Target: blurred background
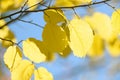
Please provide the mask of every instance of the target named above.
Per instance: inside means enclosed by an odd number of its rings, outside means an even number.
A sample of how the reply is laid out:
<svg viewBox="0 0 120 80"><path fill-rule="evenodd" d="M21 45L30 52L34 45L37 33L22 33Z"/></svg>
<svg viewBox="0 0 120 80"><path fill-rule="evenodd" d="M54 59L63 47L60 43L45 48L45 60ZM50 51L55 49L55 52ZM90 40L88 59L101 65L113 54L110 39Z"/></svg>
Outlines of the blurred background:
<svg viewBox="0 0 120 80"><path fill-rule="evenodd" d="M84 58L80 58L76 57L72 54L71 54L65 58L64 58L57 54L54 56L56 56L54 60L50 62L48 62L37 64L38 68L40 66L42 66L48 69L48 71L52 73L54 77L54 80L120 80L120 57L118 56L116 57L112 57L107 50L107 49L104 50L104 54L103 56L91 58L87 56ZM22 40L24 40L30 37L33 37L37 39L42 40L42 32L43 28L27 23L23 22L18 20L14 22L9 25L10 30L14 33L18 42ZM111 16L113 11L114 11L113 7L117 8L116 9L120 7L120 0L111 0L111 2L108 2L108 3L113 6L111 7L105 4L100 4L88 7L82 8L77 8L75 9L76 13L82 17L83 17L86 15L90 15L94 13L95 12L101 12ZM0 47L0 80L10 80L10 73L8 69L6 67L3 61L3 56L6 49L1 46ZM32 21L32 22L40 25L43 26L47 23L44 22L43 13L41 12L37 12L39 13L31 13L26 15L21 19L28 21ZM65 12L65 13L68 19L72 19L71 18L70 16L74 14L74 11L69 10ZM5 15L12 13L13 12L9 12L4 14ZM93 0L96 1L101 1L99 0Z"/></svg>

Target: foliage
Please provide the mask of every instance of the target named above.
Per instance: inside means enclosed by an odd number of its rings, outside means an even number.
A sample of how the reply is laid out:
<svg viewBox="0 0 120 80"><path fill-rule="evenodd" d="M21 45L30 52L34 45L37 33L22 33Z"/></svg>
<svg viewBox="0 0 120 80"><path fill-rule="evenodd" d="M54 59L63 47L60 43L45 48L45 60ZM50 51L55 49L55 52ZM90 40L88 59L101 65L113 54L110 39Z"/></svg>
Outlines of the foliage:
<svg viewBox="0 0 120 80"><path fill-rule="evenodd" d="M47 61L51 61L54 60L55 54L56 53L60 54L63 57L67 57L73 50L73 54L79 58L88 56L91 58L96 57L103 56L105 46L108 50L111 56L115 57L120 56L120 41L119 39L120 29L119 25L120 21L120 10L118 9L114 11L111 17L111 18L106 14L98 12L95 12L93 15L87 16L82 17L78 16L74 9L74 8L79 7L84 7L97 4L104 3L110 5L106 2L111 0L106 0L98 2L92 2L92 0L56 0L52 2L52 0L51 1L43 0L1 0L0 3L0 15L1 13L0 22L0 39L2 46L7 48L7 49L4 55L4 62L9 69L11 73L11 79L14 80L30 80L33 74L34 74L34 80L53 80L53 77L51 73L44 68L42 67L36 68L36 64ZM44 12L44 20L46 23L44 27L43 28L42 36L42 40L38 40L34 38L29 38L25 40L18 42L17 42L13 32L9 29L7 25L17 20L20 20L22 17L31 12ZM72 19L69 20L64 13L65 13L64 9L72 9L75 13L72 18ZM46 8L43 8L39 9L39 6L42 6ZM19 15L15 18L11 17L15 15ZM10 21L5 20L6 18L10 18ZM2 15L6 13L12 13L7 15ZM22 43L22 46L18 44ZM32 24L31 22L28 23ZM10 12L13 11L13 13ZM114 9L112 6L111 7Z"/></svg>

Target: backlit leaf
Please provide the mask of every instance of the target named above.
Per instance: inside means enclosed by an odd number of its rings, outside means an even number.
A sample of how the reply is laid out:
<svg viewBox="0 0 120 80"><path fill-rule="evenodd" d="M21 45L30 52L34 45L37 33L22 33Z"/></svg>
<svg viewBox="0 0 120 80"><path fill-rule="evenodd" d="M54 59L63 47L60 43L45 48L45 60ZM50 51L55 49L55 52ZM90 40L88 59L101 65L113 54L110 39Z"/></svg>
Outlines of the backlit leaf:
<svg viewBox="0 0 120 80"><path fill-rule="evenodd" d="M32 75L34 71L34 65L30 62L27 60L22 60L15 70L14 69L11 73L11 79L14 80L30 80Z"/></svg>
<svg viewBox="0 0 120 80"><path fill-rule="evenodd" d="M119 33L120 35L120 9L118 9L118 10L113 12L111 20L112 20L112 25L114 33L118 33L117 34Z"/></svg>
<svg viewBox="0 0 120 80"><path fill-rule="evenodd" d="M14 9L18 9L19 8L23 5L26 0L14 0ZM27 0L30 1L32 0Z"/></svg>
<svg viewBox="0 0 120 80"><path fill-rule="evenodd" d="M17 9L21 7L25 0L0 0L0 12L3 13L8 11Z"/></svg>
<svg viewBox="0 0 120 80"><path fill-rule="evenodd" d="M31 7L28 9L33 10L36 8L37 8L38 5L35 5L38 3L42 1L43 0L28 0L27 5L28 3L28 7Z"/></svg>
<svg viewBox="0 0 120 80"><path fill-rule="evenodd" d="M10 70L12 70L21 62L22 58L22 54L20 50L17 46L10 46L6 51L4 55L4 61L7 66Z"/></svg>
<svg viewBox="0 0 120 80"><path fill-rule="evenodd" d="M87 4L92 2L92 0L55 0L55 6L59 6L70 7L84 4Z"/></svg>
<svg viewBox="0 0 120 80"><path fill-rule="evenodd" d="M13 0L1 0L0 3L0 11L1 13L5 12L9 10L11 10L12 6L13 8L14 2Z"/></svg>
<svg viewBox="0 0 120 80"><path fill-rule="evenodd" d="M107 48L109 52L109 53L112 57L116 57L120 56L120 40L118 36L119 35L114 34L110 36L112 37L107 41Z"/></svg>
<svg viewBox="0 0 120 80"><path fill-rule="evenodd" d="M37 46L43 55L44 54L46 57L46 61L51 61L55 58L54 53L50 52L47 48L42 41L38 40L36 40L33 38L31 38L31 42L33 39L34 42Z"/></svg>
<svg viewBox="0 0 120 80"><path fill-rule="evenodd" d="M70 40L69 44L71 49L72 49L74 55L80 57L85 57L87 52L90 48L92 44L93 40L93 33L89 25L90 24L88 24L84 21L80 19L75 17L73 20L72 19L69 25L68 25L70 33Z"/></svg>
<svg viewBox="0 0 120 80"><path fill-rule="evenodd" d="M50 52L42 41L38 40L36 40L35 43L36 43L38 47L41 51L46 57L46 61L51 61L55 58L54 53Z"/></svg>
<svg viewBox="0 0 120 80"><path fill-rule="evenodd" d="M13 31L12 33L9 29L8 33L4 38L4 39L11 40L12 42L11 42L3 40L2 41L2 46L4 47L8 47L13 45L13 43L11 43L14 42L15 44L16 40L16 39L13 33Z"/></svg>
<svg viewBox="0 0 120 80"><path fill-rule="evenodd" d="M2 38L6 37L7 33L8 35L9 29L7 26L5 26L1 29L0 30L0 37ZM4 25L6 22L4 20L0 20L0 27Z"/></svg>
<svg viewBox="0 0 120 80"><path fill-rule="evenodd" d="M104 42L103 39L99 36L101 35L95 34L94 39L92 46L88 52L88 56L93 57L98 57L103 56L104 48L105 44L104 46Z"/></svg>
<svg viewBox="0 0 120 80"><path fill-rule="evenodd" d="M10 41L6 41L6 40L10 40L14 42L16 42L16 40L14 34L13 35L12 31L9 31L11 30L7 27L9 26L5 26L1 29L0 30L0 38L7 39L5 40L0 40L0 42L1 42L3 47L8 47L12 45L13 45ZM3 26L6 22L4 20L0 20L0 26Z"/></svg>
<svg viewBox="0 0 120 80"><path fill-rule="evenodd" d="M112 33L112 29L110 17L108 15L101 13L98 12L94 13L94 15L90 17L86 16L88 17L85 17L85 19L90 25L95 33L95 34L99 34L102 38L106 40L109 39Z"/></svg>
<svg viewBox="0 0 120 80"><path fill-rule="evenodd" d="M39 63L45 61L46 57L41 51L38 46L37 43L39 44L39 41L33 38L28 38L27 40L23 41L23 49L24 55L34 62ZM41 44L41 46L42 46L42 45Z"/></svg>
<svg viewBox="0 0 120 80"><path fill-rule="evenodd" d="M48 72L45 68L42 67L38 68L38 69L34 71L35 79L33 80L53 80L53 77L50 72Z"/></svg>

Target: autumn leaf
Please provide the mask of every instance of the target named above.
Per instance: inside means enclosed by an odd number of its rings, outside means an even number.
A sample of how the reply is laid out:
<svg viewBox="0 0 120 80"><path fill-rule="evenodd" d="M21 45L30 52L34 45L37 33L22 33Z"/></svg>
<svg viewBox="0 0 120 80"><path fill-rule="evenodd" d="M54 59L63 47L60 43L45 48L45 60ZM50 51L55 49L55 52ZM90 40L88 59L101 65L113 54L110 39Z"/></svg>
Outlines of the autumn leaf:
<svg viewBox="0 0 120 80"><path fill-rule="evenodd" d="M33 38L28 38L27 40L23 41L23 49L24 55L34 62L39 63L45 61L46 57L41 51L38 46L37 43L39 44L39 41ZM41 46L42 46L42 45L41 44Z"/></svg>
<svg viewBox="0 0 120 80"><path fill-rule="evenodd" d="M71 49L72 50L74 55L80 57L85 57L87 53L87 52L90 48L92 44L93 40L93 34L92 30L89 25L89 24L79 18L76 17L72 20L71 20L68 26L69 26L70 36L70 40L69 44Z"/></svg>
<svg viewBox="0 0 120 80"><path fill-rule="evenodd" d="M43 0L28 0L27 4L29 9L29 10L33 10L37 8L38 5L36 4L38 3L42 1Z"/></svg>
<svg viewBox="0 0 120 80"><path fill-rule="evenodd" d="M0 3L0 12L3 13L8 11L17 9L21 7L25 0L1 0Z"/></svg>
<svg viewBox="0 0 120 80"><path fill-rule="evenodd" d="M118 9L112 13L112 17L111 20L112 22L112 26L114 33L119 34L120 34L120 9Z"/></svg>
<svg viewBox="0 0 120 80"><path fill-rule="evenodd" d="M59 52L65 49L68 44L68 41L67 36L65 32L60 26L50 23L48 24L46 24L43 31L42 35L43 41L45 45L46 47L47 45L47 49L51 52Z"/></svg>
<svg viewBox="0 0 120 80"><path fill-rule="evenodd" d="M14 69L11 73L11 79L14 80L30 80L32 75L34 71L34 66L30 61L26 60L22 60L19 65L18 65L16 69Z"/></svg>
<svg viewBox="0 0 120 80"><path fill-rule="evenodd" d="M64 58L68 57L70 55L71 51L71 50L69 46L69 44L64 50L60 52L60 56Z"/></svg>
<svg viewBox="0 0 120 80"><path fill-rule="evenodd" d="M101 37L100 35L96 34L94 35L94 39L92 45L92 46L88 52L88 54L86 54L92 58L103 56L104 49L105 45L104 46L104 41Z"/></svg>
<svg viewBox="0 0 120 80"><path fill-rule="evenodd" d="M1 42L3 47L8 47L13 45L13 43L9 41L5 41L8 40L10 40L14 42L16 42L16 40L15 36L12 31L7 27L9 26L5 26L1 29L0 30L0 38L7 39L5 40L0 40L0 42ZM0 20L0 26L3 26L6 22L4 20Z"/></svg>
<svg viewBox="0 0 120 80"><path fill-rule="evenodd" d="M109 53L112 57L116 57L120 56L120 40L118 35L114 33L115 34L112 34L110 39L106 42L107 49L109 52Z"/></svg>
<svg viewBox="0 0 120 80"><path fill-rule="evenodd" d="M51 23L56 24L60 22L65 22L66 21L66 17L64 15L62 10L58 9L54 10L56 9L48 9L50 10L45 10L44 13L44 19L47 23Z"/></svg>
<svg viewBox="0 0 120 80"><path fill-rule="evenodd" d="M95 34L99 34L100 35L102 39L107 40L109 39L112 33L112 29L111 20L109 16L103 13L97 12L96 12L91 16L85 16L84 20L85 18L85 22L86 20L88 22L95 33Z"/></svg>
<svg viewBox="0 0 120 80"><path fill-rule="evenodd" d="M21 62L22 58L22 54L20 50L17 46L13 45L15 46L10 46L6 51L4 55L4 61L7 66L11 71L15 69L17 65Z"/></svg>
<svg viewBox="0 0 120 80"><path fill-rule="evenodd" d="M43 67L42 67L38 68L38 69L34 71L35 79L33 80L53 80L53 77L50 72L49 72Z"/></svg>
<svg viewBox="0 0 120 80"><path fill-rule="evenodd" d="M64 7L62 6L66 7L70 7L80 5L87 4L92 2L92 0L55 0L55 2L54 6L60 6Z"/></svg>

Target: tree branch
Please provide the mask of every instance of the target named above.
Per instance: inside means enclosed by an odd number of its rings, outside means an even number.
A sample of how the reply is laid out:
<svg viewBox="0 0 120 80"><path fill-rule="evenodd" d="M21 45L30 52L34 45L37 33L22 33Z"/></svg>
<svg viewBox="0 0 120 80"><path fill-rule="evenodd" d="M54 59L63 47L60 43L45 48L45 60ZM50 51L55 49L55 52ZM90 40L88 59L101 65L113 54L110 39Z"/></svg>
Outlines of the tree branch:
<svg viewBox="0 0 120 80"><path fill-rule="evenodd" d="M5 26L15 21L21 17L23 13L27 13L38 12L44 12L45 10L54 9L71 9L79 7L88 7L94 5L101 4L105 3L109 1L113 1L111 0L102 0L104 1L93 2L89 4L80 5L74 6L72 6L68 7L70 6L66 7L48 7L44 9L34 10L25 10L27 9L23 10L22 11L23 7L21 10L6 16L0 18L0 20L7 18L10 18L15 15L20 14L18 17L9 21L5 24L2 26L0 26L0 30L1 29ZM37 3L36 5L38 5ZM34 4L34 6L35 6L35 5Z"/></svg>
<svg viewBox="0 0 120 80"><path fill-rule="evenodd" d="M0 36L0 40L7 41L13 44L17 44L11 40L2 38Z"/></svg>
<svg viewBox="0 0 120 80"><path fill-rule="evenodd" d="M0 20L7 18L10 18L8 17L16 15L20 13L34 12L42 12L49 9L66 9L80 7L87 7L88 5L88 7L93 5L105 3L109 1L112 1L110 0L104 0L102 1L94 2L90 4L80 5L67 7L51 7L43 9L37 10L31 10L33 11L30 10L18 11L7 16L1 17ZM35 5L34 4L34 6L35 6Z"/></svg>
<svg viewBox="0 0 120 80"><path fill-rule="evenodd" d="M38 24L31 22L33 21L28 21L20 19L18 19L19 21L31 24L37 26L38 26L38 27L43 29L44 27Z"/></svg>

